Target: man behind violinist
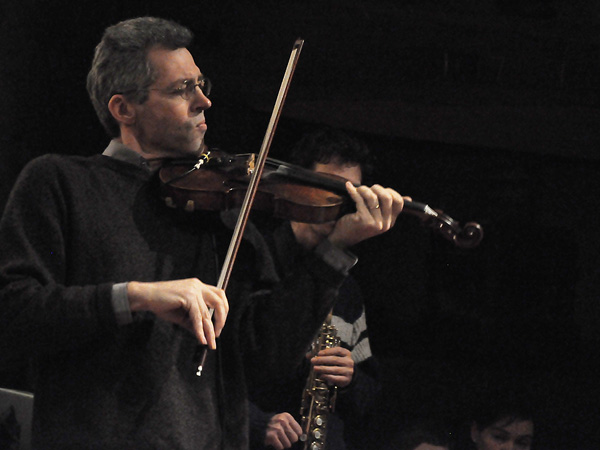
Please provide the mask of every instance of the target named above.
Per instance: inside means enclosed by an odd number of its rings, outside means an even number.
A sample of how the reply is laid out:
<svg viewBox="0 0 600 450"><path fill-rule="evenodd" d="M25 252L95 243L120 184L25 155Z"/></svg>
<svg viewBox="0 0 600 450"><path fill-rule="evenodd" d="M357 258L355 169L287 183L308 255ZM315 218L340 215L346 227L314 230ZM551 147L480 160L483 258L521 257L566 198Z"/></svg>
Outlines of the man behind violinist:
<svg viewBox="0 0 600 450"><path fill-rule="evenodd" d="M251 448L256 450L266 448L303 448L304 443L295 444L303 433L299 412L304 387L308 377L309 366L313 367L318 378L337 388L335 411L327 420L325 448L332 450L363 448L358 441L358 432L367 433L365 425L380 387L378 377L377 362L372 354L368 337L364 303L359 284L349 275L340 288L332 313L331 323L341 341L340 346L321 350L317 356L280 379L250 389L251 406L250 411ZM370 175L372 168L370 152L366 144L339 130L328 128L323 128L305 134L296 144L288 158L294 164L322 173L342 177L357 185ZM274 232L275 237L283 235L294 236L285 240L279 238L275 253L279 266L284 271L295 264L295 258L303 251L310 251L331 233L335 223L313 224L294 222L283 222ZM280 244L286 241L294 241L301 245L285 248Z"/></svg>
<svg viewBox="0 0 600 450"><path fill-rule="evenodd" d="M35 370L32 442L35 448L122 449L126 448L241 449L249 446L245 380L274 375L297 365L313 335L326 316L351 263L344 260L344 247L390 229L404 203L398 192L380 187L347 187L358 212L341 218L323 243L304 255L292 273L281 278L274 273L265 245L257 238L243 242L226 293L214 286L232 233L218 213L177 211L166 207L159 198L158 170L165 159L198 157L207 127L204 112L210 108L210 83L188 50L192 32L174 22L146 17L124 21L106 29L88 75L88 91L99 118L112 140L102 155L88 157L45 155L30 162L22 172L10 196L0 226L0 364L9 365L33 357ZM199 343L211 347L201 378L196 377L193 356ZM214 322L210 320L209 308L214 309Z"/></svg>

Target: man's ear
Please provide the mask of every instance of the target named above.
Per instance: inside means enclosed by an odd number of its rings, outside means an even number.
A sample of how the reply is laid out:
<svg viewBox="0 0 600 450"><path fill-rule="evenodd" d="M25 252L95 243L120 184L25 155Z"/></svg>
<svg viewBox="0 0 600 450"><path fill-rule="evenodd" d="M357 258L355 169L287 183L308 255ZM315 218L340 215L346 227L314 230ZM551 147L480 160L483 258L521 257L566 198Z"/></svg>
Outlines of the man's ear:
<svg viewBox="0 0 600 450"><path fill-rule="evenodd" d="M111 97L108 104L108 108L110 112L116 121L120 124L131 125L135 122L136 114L135 108L133 107L133 103L129 102L122 94L116 94Z"/></svg>

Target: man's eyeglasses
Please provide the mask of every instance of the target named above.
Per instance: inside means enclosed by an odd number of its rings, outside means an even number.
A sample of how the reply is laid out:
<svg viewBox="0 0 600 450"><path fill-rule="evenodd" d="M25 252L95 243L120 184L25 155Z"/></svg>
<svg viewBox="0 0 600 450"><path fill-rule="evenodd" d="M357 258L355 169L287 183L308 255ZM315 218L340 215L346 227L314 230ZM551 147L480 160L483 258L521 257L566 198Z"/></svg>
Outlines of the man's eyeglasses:
<svg viewBox="0 0 600 450"><path fill-rule="evenodd" d="M194 96L197 86L207 98L210 95L212 87L211 81L205 76L199 77L197 82L193 82L192 80L185 80L182 85L176 88L153 88L130 90L121 93L125 94L142 91L157 91L172 95L179 95L185 100L189 100Z"/></svg>

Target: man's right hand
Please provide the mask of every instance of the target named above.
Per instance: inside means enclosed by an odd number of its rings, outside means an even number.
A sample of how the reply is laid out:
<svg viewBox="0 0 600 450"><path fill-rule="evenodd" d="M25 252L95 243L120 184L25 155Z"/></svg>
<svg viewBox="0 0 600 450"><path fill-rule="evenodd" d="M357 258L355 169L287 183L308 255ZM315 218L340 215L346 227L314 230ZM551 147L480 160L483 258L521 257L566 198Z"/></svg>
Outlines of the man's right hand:
<svg viewBox="0 0 600 450"><path fill-rule="evenodd" d="M302 429L300 425L289 413L279 413L272 417L267 426L265 440L265 446L269 447L269 446L277 450L282 450L291 447L293 443L297 442L302 433Z"/></svg>
<svg viewBox="0 0 600 450"><path fill-rule="evenodd" d="M212 349L216 349L216 339L220 334L224 326L229 309L228 301L223 290L211 285L206 284L195 278L179 280L154 282L128 282L127 287L127 293L130 305L131 311L152 311L158 318L180 325L191 331L203 345L207 345ZM214 309L214 326L209 309L210 308Z"/></svg>

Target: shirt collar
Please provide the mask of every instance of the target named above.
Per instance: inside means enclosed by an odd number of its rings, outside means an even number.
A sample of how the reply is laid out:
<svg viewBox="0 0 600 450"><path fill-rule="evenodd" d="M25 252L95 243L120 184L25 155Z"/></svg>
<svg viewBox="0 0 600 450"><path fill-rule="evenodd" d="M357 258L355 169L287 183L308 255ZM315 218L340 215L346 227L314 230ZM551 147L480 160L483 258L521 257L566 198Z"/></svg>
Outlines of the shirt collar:
<svg viewBox="0 0 600 450"><path fill-rule="evenodd" d="M155 162L147 160L138 153L117 140L113 138L102 154L104 155L139 167L150 173L155 172L160 166L160 164L155 164Z"/></svg>

